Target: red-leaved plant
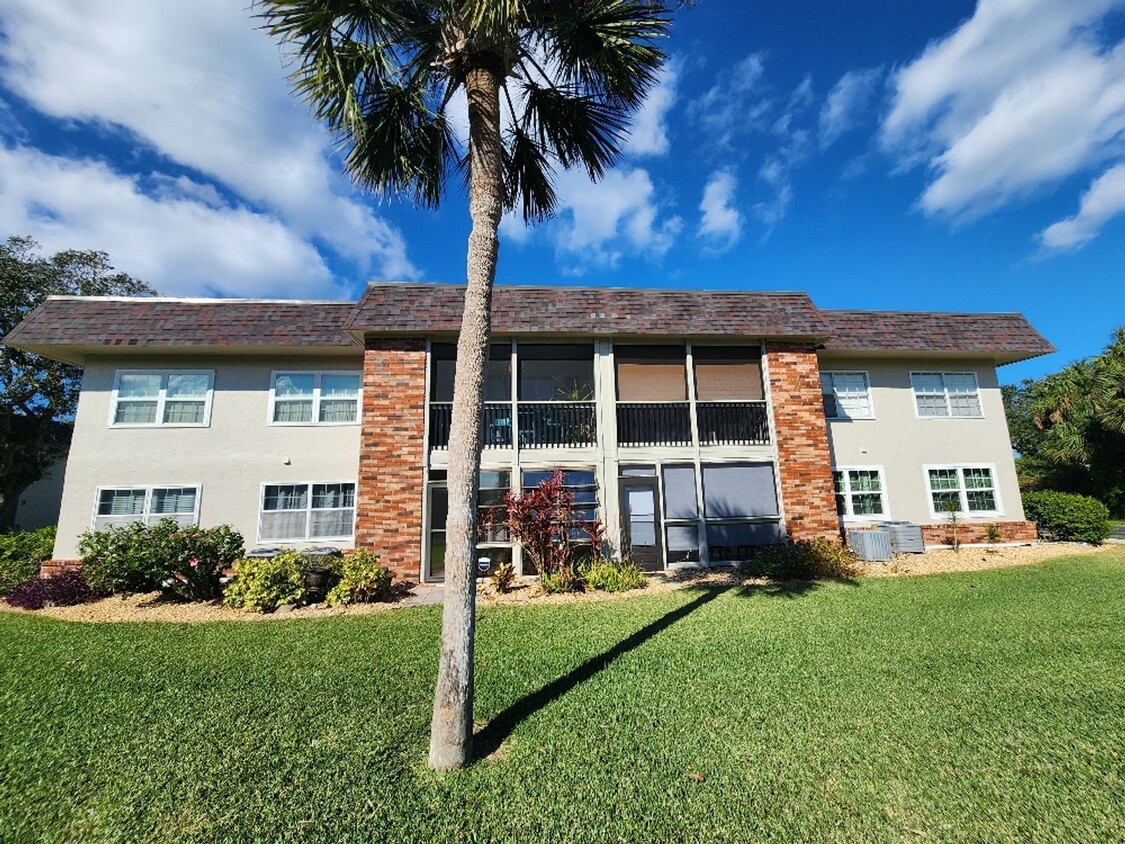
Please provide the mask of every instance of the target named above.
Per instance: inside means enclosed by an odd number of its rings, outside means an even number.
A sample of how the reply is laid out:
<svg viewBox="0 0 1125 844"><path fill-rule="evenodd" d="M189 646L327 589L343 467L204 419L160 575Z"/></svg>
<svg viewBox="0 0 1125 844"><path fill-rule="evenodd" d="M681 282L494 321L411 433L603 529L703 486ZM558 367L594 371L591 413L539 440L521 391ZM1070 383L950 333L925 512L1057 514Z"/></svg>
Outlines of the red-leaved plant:
<svg viewBox="0 0 1125 844"><path fill-rule="evenodd" d="M498 525L505 526L513 540L521 544L524 552L537 569L542 579L558 574L578 583L577 563L592 556L597 560L601 558L604 529L598 521L591 522L578 518L574 506L574 492L565 486L563 472L557 469L550 478L544 480L536 487L517 495L510 491L505 494L505 507L493 511L482 521L481 533Z"/></svg>

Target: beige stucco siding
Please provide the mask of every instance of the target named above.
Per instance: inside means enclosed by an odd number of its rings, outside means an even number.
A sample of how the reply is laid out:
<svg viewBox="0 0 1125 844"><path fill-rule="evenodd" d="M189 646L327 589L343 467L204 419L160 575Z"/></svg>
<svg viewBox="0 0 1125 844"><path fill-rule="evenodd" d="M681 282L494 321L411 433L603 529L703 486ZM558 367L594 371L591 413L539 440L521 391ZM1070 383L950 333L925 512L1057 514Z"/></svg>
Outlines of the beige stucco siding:
<svg viewBox="0 0 1125 844"><path fill-rule="evenodd" d="M1001 395L994 366L988 361L838 358L823 354L819 361L821 371L867 371L875 418L829 422L829 436L834 466L882 466L887 488L887 503L890 519L934 524L946 520L931 513L925 465L979 464L994 467L998 486L1000 514L968 518L975 521L1007 521L1024 519ZM983 418L918 418L910 377L910 372L973 372L977 375Z"/></svg>
<svg viewBox="0 0 1125 844"><path fill-rule="evenodd" d="M91 528L97 487L145 485L200 485L200 525L230 524L243 534L248 548L255 545L262 483L357 481L360 425L275 427L267 424L271 373L280 370L324 370L361 372L363 360L358 354L350 357L315 358L204 358L188 357L99 359L87 362L66 471L55 559L76 559L79 534ZM110 428L109 422L114 375L118 369L203 369L214 371L214 392L209 427Z"/></svg>

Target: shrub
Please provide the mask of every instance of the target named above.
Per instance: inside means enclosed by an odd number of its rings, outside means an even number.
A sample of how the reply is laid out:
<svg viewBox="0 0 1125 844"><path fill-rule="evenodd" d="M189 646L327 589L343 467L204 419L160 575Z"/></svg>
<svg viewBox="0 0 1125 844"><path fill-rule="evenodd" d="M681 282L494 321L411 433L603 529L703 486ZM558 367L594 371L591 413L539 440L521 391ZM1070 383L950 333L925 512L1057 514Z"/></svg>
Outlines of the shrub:
<svg viewBox="0 0 1125 844"><path fill-rule="evenodd" d="M0 594L4 594L38 576L41 564L52 556L56 529L52 526L30 531L15 531L5 534L0 534Z"/></svg>
<svg viewBox="0 0 1125 844"><path fill-rule="evenodd" d="M13 589L5 599L10 605L30 610L37 610L47 606L72 606L90 601L98 597L88 583L82 572L77 570L67 570L42 578L36 577Z"/></svg>
<svg viewBox="0 0 1125 844"><path fill-rule="evenodd" d="M505 594L511 591L514 585L516 574L514 565L511 562L505 561L499 563L493 571L490 577L492 584L498 593Z"/></svg>
<svg viewBox="0 0 1125 844"><path fill-rule="evenodd" d="M631 561L620 561L602 560L592 562L584 566L581 571L587 589L608 592L621 592L645 587L647 582L639 567Z"/></svg>
<svg viewBox="0 0 1125 844"><path fill-rule="evenodd" d="M753 558L740 564L740 569L745 575L762 576L777 580L806 580L847 578L855 575L857 558L854 552L839 542L823 538L809 540L798 540L758 548Z"/></svg>
<svg viewBox="0 0 1125 844"><path fill-rule="evenodd" d="M242 535L226 525L205 529L194 526L180 527L173 519L164 519L150 527L140 522L83 534L79 546L87 579L95 590L112 593L145 592L163 588L190 600L207 600L219 597L221 593L220 577L243 553Z"/></svg>
<svg viewBox="0 0 1125 844"><path fill-rule="evenodd" d="M272 557L246 558L237 561L235 578L226 587L224 601L228 606L258 612L273 612L279 605L300 603L304 600L306 575L309 566L323 562L314 560L290 548Z"/></svg>
<svg viewBox="0 0 1125 844"><path fill-rule="evenodd" d="M1001 540L1002 536L999 526L995 523L989 523L985 528L986 539L989 544L996 544Z"/></svg>
<svg viewBox="0 0 1125 844"><path fill-rule="evenodd" d="M1061 541L1080 541L1099 545L1110 535L1109 512L1103 503L1092 497L1051 491L1027 492L1022 497L1026 517L1036 523L1040 538Z"/></svg>
<svg viewBox="0 0 1125 844"><path fill-rule="evenodd" d="M548 594L554 594L581 591L582 587L582 581L572 568L566 567L547 574L542 574L540 580L543 591Z"/></svg>
<svg viewBox="0 0 1125 844"><path fill-rule="evenodd" d="M372 602L389 600L391 596L391 574L387 569L379 565L379 556L373 552L362 550L357 550L343 557L340 581L329 591L325 603L330 606Z"/></svg>

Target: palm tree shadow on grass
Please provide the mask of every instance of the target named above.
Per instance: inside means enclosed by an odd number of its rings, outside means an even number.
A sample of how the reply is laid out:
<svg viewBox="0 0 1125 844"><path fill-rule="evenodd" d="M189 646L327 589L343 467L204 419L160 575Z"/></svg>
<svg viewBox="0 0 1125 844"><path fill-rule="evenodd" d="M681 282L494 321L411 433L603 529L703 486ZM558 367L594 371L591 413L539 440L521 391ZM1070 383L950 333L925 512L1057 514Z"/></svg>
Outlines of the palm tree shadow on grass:
<svg viewBox="0 0 1125 844"><path fill-rule="evenodd" d="M770 580L762 582L748 582L739 586L735 594L739 597L750 597L761 596L791 598L797 598L819 589L827 583L838 583L854 587L859 586L859 581L855 578L847 577L816 580L786 580L778 581Z"/></svg>
<svg viewBox="0 0 1125 844"><path fill-rule="evenodd" d="M612 647L589 659L565 674L517 700L493 717L474 737L474 755L477 760L491 756L521 723L571 690L607 668L619 657L637 648L704 605L728 591L729 587L687 587L702 592L691 601L665 614L636 631Z"/></svg>

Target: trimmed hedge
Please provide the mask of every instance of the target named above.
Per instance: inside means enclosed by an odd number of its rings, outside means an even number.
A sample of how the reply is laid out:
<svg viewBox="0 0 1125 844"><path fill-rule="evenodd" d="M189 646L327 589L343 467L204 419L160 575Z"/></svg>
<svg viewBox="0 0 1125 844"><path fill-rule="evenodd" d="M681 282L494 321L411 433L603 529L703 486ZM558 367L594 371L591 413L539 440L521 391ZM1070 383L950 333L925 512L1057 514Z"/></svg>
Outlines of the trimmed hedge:
<svg viewBox="0 0 1125 844"><path fill-rule="evenodd" d="M51 526L31 531L15 531L0 535L0 594L6 594L21 585L38 576L42 562L52 557L56 528Z"/></svg>
<svg viewBox="0 0 1125 844"><path fill-rule="evenodd" d="M1036 523L1039 536L1043 539L1059 541L1079 541L1097 545L1102 543L1110 534L1109 511L1103 503L1092 497L1053 491L1039 491L1023 493L1022 499L1026 518Z"/></svg>

